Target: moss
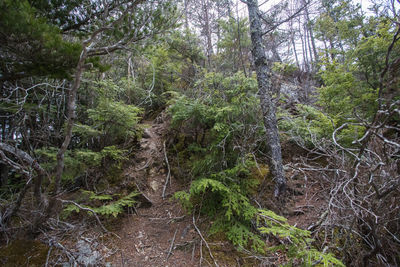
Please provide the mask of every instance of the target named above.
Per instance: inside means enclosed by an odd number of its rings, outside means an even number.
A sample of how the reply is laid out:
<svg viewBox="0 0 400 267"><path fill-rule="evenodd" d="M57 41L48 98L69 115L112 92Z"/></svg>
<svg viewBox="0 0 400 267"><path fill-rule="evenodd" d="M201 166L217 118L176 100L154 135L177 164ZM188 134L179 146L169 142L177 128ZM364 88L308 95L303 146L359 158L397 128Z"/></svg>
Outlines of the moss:
<svg viewBox="0 0 400 267"><path fill-rule="evenodd" d="M248 257L249 255L239 251L222 235L213 235L212 241L208 243L215 259L220 266L238 266L236 265L247 267L253 266L257 266L261 263L256 260L256 258ZM203 243L202 251L203 257L210 263L214 262L213 261L210 256L207 248Z"/></svg>
<svg viewBox="0 0 400 267"><path fill-rule="evenodd" d="M9 245L0 249L0 265L7 267L8 266L42 266L45 264L49 247L40 242L36 240L15 240Z"/></svg>

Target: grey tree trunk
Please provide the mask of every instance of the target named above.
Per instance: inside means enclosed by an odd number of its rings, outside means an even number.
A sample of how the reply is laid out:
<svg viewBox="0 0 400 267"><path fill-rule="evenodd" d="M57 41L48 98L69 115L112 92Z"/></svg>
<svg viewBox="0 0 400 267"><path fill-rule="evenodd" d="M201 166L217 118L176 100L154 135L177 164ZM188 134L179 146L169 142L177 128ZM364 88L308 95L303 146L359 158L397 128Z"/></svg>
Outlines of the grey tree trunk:
<svg viewBox="0 0 400 267"><path fill-rule="evenodd" d="M67 123L65 133L65 137L63 142L57 154L57 161L55 183L55 192L56 194L60 193L61 187L61 180L64 168L64 156L67 149L70 143L72 136L72 130L74 123L76 115L76 100L77 92L80 86L81 81L81 77L84 70L84 63L87 57L87 44L84 42L83 47L77 66L75 73L74 81L71 88L69 92L68 100Z"/></svg>
<svg viewBox="0 0 400 267"><path fill-rule="evenodd" d="M319 61L319 56L316 49L315 39L313 31L313 27L311 25L311 20L309 15L310 13L309 14L308 4L305 8L305 12L306 18L307 28L309 32L309 35L311 42L313 52L315 61L317 64ZM303 1L304 6L306 3L306 1Z"/></svg>
<svg viewBox="0 0 400 267"><path fill-rule="evenodd" d="M266 131L266 141L269 152L269 164L271 173L275 183L275 188L274 193L275 197L279 197L285 192L286 186L286 179L284 174L279 136L277 125L275 104L272 98L272 93L273 87L271 79L271 73L267 61L266 53L265 53L262 40L262 27L259 15L258 0L247 0L246 3L248 8L250 23L250 28L252 44L252 53L256 70L261 108L263 116L263 120Z"/></svg>
<svg viewBox="0 0 400 267"><path fill-rule="evenodd" d="M211 23L210 19L209 12L210 5L208 0L203 0L204 17L205 29L204 29L206 37L207 47L207 54L208 66L211 67L211 58L213 54L212 38Z"/></svg>

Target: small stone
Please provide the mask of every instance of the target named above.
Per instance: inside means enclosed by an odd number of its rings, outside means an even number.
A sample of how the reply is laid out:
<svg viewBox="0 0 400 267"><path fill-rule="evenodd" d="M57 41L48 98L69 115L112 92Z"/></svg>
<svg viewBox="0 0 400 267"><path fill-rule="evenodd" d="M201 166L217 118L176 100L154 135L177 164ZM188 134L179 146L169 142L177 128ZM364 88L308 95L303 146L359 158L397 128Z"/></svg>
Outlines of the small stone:
<svg viewBox="0 0 400 267"><path fill-rule="evenodd" d="M142 137L147 139L151 137L151 136L150 132L148 128L146 128L143 132Z"/></svg>
<svg viewBox="0 0 400 267"><path fill-rule="evenodd" d="M150 187L154 190L152 191L156 191L154 192L158 191L159 186L158 182L153 180L153 181L150 182Z"/></svg>
<svg viewBox="0 0 400 267"><path fill-rule="evenodd" d="M150 168L149 175L155 175L157 172L156 168L152 168L151 170Z"/></svg>

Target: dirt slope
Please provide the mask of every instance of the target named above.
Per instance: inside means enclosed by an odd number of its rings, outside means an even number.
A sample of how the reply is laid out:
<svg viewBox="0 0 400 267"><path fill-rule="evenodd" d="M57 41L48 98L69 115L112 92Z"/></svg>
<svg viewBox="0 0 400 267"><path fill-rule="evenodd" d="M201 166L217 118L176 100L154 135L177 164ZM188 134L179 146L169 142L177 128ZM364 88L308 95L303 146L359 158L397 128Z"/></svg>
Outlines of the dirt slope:
<svg viewBox="0 0 400 267"><path fill-rule="evenodd" d="M170 200L173 193L181 189L180 185L171 177L170 182L166 188L164 200L162 196L164 187L168 174L168 168L166 162L162 133L166 132L166 122L157 123L160 119L144 122L148 126L140 143L140 147L130 167L125 171L127 181L134 181L141 192L150 202L145 202L135 210L136 214L123 219L121 228L115 232L121 239L117 240L120 251L107 261L116 266L197 266L198 262L198 251L194 246L197 236L193 229L190 216L187 216L181 208L180 204L175 201Z"/></svg>

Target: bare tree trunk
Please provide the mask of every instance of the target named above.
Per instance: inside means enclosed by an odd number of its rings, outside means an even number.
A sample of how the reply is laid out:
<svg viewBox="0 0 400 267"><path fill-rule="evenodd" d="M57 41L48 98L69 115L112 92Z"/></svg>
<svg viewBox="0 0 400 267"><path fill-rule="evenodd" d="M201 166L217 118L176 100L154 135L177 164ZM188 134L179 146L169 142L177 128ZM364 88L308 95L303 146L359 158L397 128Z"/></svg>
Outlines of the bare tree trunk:
<svg viewBox="0 0 400 267"><path fill-rule="evenodd" d="M207 45L207 54L208 66L211 67L211 57L213 54L212 40L212 36L209 13L209 1L207 0L203 0L203 6L205 17L205 30Z"/></svg>
<svg viewBox="0 0 400 267"><path fill-rule="evenodd" d="M267 63L267 59L262 40L262 29L259 15L258 0L246 0L249 14L252 45L252 53L256 70L259 92L260 102L263 115L263 120L266 131L266 141L269 152L269 163L272 175L275 181L275 188L274 193L275 197L279 197L285 192L286 184L286 180L283 168L280 143L276 117L276 108L272 98L272 90L271 73Z"/></svg>
<svg viewBox="0 0 400 267"><path fill-rule="evenodd" d="M300 65L297 53L295 42L294 37L294 33L292 33L291 36L291 41L293 48L293 50L295 57L297 67L300 69Z"/></svg>
<svg viewBox="0 0 400 267"><path fill-rule="evenodd" d="M76 115L76 99L77 91L80 87L81 77L84 70L84 63L87 56L87 50L86 43L84 43L83 47L77 66L75 73L74 81L69 93L67 107L67 124L65 132L65 137L63 142L57 154L57 161L55 183L55 193L58 194L61 188L61 180L63 172L64 166L64 156L67 149L70 143L72 136L72 130L74 123Z"/></svg>
<svg viewBox="0 0 400 267"><path fill-rule="evenodd" d="M307 28L309 32L309 36L311 41L312 48L314 56L314 59L318 64L319 58L316 48L315 39L312 26L310 25L311 21L310 19L308 5L305 8L306 22ZM303 0L303 4L306 4L306 1Z"/></svg>
<svg viewBox="0 0 400 267"><path fill-rule="evenodd" d="M245 65L243 55L243 53L241 41L240 22L240 19L238 5L239 2L237 2L236 5L236 18L234 18L237 23L237 28L238 40L238 44L240 60L245 77L248 77L247 74Z"/></svg>
<svg viewBox="0 0 400 267"><path fill-rule="evenodd" d="M189 32L189 28L188 15L188 4L189 0L185 0L184 3L185 20L185 28L186 32Z"/></svg>

